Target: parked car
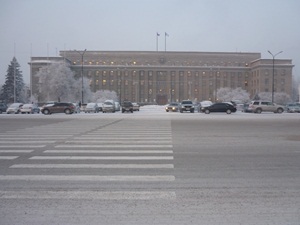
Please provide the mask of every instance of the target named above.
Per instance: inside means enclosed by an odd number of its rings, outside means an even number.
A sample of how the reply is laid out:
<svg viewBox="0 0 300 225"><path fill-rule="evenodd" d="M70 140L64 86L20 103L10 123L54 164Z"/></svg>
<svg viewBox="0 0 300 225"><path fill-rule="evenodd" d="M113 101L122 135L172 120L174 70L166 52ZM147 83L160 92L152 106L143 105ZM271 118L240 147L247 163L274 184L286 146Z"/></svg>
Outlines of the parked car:
<svg viewBox="0 0 300 225"><path fill-rule="evenodd" d="M226 103L215 103L210 106L204 107L201 108L201 111L207 114L211 113L212 112L226 112L228 114L232 114L230 113L235 112L237 111L236 107L232 104Z"/></svg>
<svg viewBox="0 0 300 225"><path fill-rule="evenodd" d="M102 112L104 113L109 112L113 112L114 114L115 110L115 104L113 100L106 100L103 104L102 108Z"/></svg>
<svg viewBox="0 0 300 225"><path fill-rule="evenodd" d="M98 107L99 107L99 111L103 111L103 103L97 103Z"/></svg>
<svg viewBox="0 0 300 225"><path fill-rule="evenodd" d="M286 105L286 111L290 113L297 113L295 112L300 113L300 104L298 103L299 104L295 103L290 103Z"/></svg>
<svg viewBox="0 0 300 225"><path fill-rule="evenodd" d="M281 113L284 111L284 106L278 105L269 101L252 101L249 106L250 109L253 110L254 113L268 112Z"/></svg>
<svg viewBox="0 0 300 225"><path fill-rule="evenodd" d="M16 114L20 113L20 110L23 105L23 103L14 103L10 105L7 109L7 111L6 109L7 114L12 114L10 113Z"/></svg>
<svg viewBox="0 0 300 225"><path fill-rule="evenodd" d="M250 107L249 109L249 105L251 104L247 103L244 103L242 108L242 112L248 113L252 113L253 111Z"/></svg>
<svg viewBox="0 0 300 225"><path fill-rule="evenodd" d="M23 114L27 113L28 114L40 113L40 109L37 104L28 103L30 104L25 104L20 108L20 112Z"/></svg>
<svg viewBox="0 0 300 225"><path fill-rule="evenodd" d="M205 100L206 101L201 101L198 106L197 110L198 112L202 112L201 109L202 108L209 106L213 104L211 101Z"/></svg>
<svg viewBox="0 0 300 225"><path fill-rule="evenodd" d="M178 112L179 108L179 103L173 102L169 104L165 107L166 112L170 112L168 111L174 112Z"/></svg>
<svg viewBox="0 0 300 225"><path fill-rule="evenodd" d="M7 105L4 103L0 103L0 114L2 114L2 113L7 111Z"/></svg>
<svg viewBox="0 0 300 225"><path fill-rule="evenodd" d="M77 103L73 103L73 104L75 107L74 113L80 113L81 111L80 107L81 108L82 107L78 106L82 104L80 103L81 104Z"/></svg>
<svg viewBox="0 0 300 225"><path fill-rule="evenodd" d="M180 109L179 107L180 113L183 113L184 111L187 112L194 113L194 105L192 101L188 100L183 100L180 105Z"/></svg>
<svg viewBox="0 0 300 225"><path fill-rule="evenodd" d="M126 112L130 112L133 113L133 104L129 101L124 101L122 104L122 113Z"/></svg>
<svg viewBox="0 0 300 225"><path fill-rule="evenodd" d="M73 103L68 103L58 102L53 104L49 104L47 105L42 107L41 112L46 115L48 115L54 113L61 113L70 114L74 113L75 109L75 107Z"/></svg>
<svg viewBox="0 0 300 225"><path fill-rule="evenodd" d="M121 109L120 103L119 102L115 102L115 111L120 111Z"/></svg>
<svg viewBox="0 0 300 225"><path fill-rule="evenodd" d="M133 105L133 110L135 111L139 111L140 109L140 107L138 103L134 102L132 103Z"/></svg>
<svg viewBox="0 0 300 225"><path fill-rule="evenodd" d="M85 113L91 113L89 112L99 113L100 110L98 104L96 103L88 103L85 108Z"/></svg>

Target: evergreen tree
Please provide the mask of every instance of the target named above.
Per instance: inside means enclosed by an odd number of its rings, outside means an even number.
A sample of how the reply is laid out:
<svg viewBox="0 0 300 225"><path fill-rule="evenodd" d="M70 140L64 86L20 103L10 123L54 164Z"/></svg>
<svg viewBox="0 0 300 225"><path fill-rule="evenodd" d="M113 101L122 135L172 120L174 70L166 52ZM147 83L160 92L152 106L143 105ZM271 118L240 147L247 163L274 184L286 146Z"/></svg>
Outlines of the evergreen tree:
<svg viewBox="0 0 300 225"><path fill-rule="evenodd" d="M2 88L0 99L4 102L8 103L19 102L24 102L26 96L25 95L25 90L24 92L25 85L23 80L22 71L20 71L20 66L15 57L13 57L13 59L8 67L5 82Z"/></svg>

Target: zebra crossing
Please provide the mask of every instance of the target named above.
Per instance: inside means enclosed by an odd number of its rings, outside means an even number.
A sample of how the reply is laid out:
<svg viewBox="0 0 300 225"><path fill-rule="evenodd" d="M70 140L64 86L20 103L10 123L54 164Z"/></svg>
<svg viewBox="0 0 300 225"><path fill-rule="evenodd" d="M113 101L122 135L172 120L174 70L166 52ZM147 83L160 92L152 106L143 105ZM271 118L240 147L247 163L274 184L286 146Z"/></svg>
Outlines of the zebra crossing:
<svg viewBox="0 0 300 225"><path fill-rule="evenodd" d="M58 198L62 194L61 190L50 194L43 189L37 191L36 196L29 191L6 191L6 183L15 182L17 186L24 183L32 185L44 182L51 186L52 182L56 187L61 184L65 187L71 181L73 190L65 191L64 197L75 198L92 197L98 199L172 199L176 198L176 192L162 189L159 191L151 186L170 184L175 181L171 124L168 120L157 123L155 121L130 118L131 119L114 119L88 120L80 119L21 129L0 134L0 162L5 162L1 167L1 171L6 165L7 174L0 173L0 198L43 198ZM100 187L101 190L82 190L87 194L77 193L74 189L74 182L82 186L82 182L90 182L92 186ZM145 186L150 183L150 187L135 191L135 187ZM122 189L122 185L127 186L129 182L133 190ZM118 189L113 191L108 187L114 187L118 181ZM102 183L104 188L101 188Z"/></svg>

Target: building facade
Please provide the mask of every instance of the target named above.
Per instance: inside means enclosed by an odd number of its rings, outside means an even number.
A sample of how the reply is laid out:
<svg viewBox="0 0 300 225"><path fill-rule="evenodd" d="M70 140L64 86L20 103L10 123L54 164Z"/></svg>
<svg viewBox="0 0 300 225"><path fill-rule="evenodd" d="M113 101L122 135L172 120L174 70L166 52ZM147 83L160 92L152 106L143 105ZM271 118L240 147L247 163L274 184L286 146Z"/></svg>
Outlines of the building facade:
<svg viewBox="0 0 300 225"><path fill-rule="evenodd" d="M261 59L261 53L215 52L166 52L142 51L60 51L60 57L32 57L30 62L31 68L31 84L33 94L38 92L38 79L35 75L43 66L52 63L61 61L67 63L75 73L76 77L80 78L83 71L83 77L87 77L90 81L91 90L95 92L99 90L109 90L114 91L118 94L120 101L127 100L148 104L165 104L169 102L178 102L185 99L190 99L194 101L200 101L205 100L218 101L216 93L219 88L226 87L235 89L239 87L249 92L251 97L261 92L272 92L273 78L273 59ZM291 95L292 91L292 60L286 59L276 59L274 62L274 92L284 92Z"/></svg>

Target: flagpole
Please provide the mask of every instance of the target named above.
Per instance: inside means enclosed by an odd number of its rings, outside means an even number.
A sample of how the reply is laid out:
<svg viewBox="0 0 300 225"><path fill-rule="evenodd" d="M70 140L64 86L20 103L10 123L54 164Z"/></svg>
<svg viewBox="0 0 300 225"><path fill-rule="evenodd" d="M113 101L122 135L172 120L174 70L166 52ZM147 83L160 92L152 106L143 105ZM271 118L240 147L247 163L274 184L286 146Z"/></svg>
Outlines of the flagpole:
<svg viewBox="0 0 300 225"><path fill-rule="evenodd" d="M160 35L157 31L156 38L156 51L158 51L158 38Z"/></svg>
<svg viewBox="0 0 300 225"><path fill-rule="evenodd" d="M166 42L167 36L169 36L165 31L165 52L167 48L167 40Z"/></svg>

